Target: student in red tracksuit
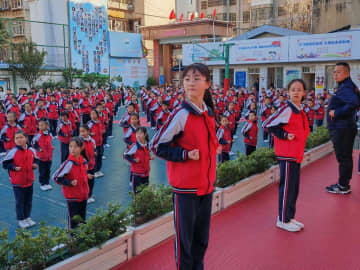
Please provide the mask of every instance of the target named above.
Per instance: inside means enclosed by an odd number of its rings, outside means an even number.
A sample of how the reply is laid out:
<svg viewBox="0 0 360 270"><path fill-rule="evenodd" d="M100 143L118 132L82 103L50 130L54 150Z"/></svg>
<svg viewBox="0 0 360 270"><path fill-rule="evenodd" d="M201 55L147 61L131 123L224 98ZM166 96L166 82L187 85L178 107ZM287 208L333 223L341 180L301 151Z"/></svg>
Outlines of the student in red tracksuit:
<svg viewBox="0 0 360 270"><path fill-rule="evenodd" d="M17 131L14 136L15 146L7 153L2 161L3 168L8 170L15 197L16 205L16 212L19 228L28 228L37 224L30 218L32 205L34 174L33 170L37 168L37 157L34 149L27 147L27 135L22 131Z"/></svg>
<svg viewBox="0 0 360 270"><path fill-rule="evenodd" d="M158 114L156 125L158 131L166 121L170 114L169 107L169 102L167 101L163 101L161 107L162 107L162 111Z"/></svg>
<svg viewBox="0 0 360 270"><path fill-rule="evenodd" d="M288 88L290 99L285 106L281 107L276 113L269 117L263 125L266 128L275 136L275 153L278 159L280 168L279 201L279 214L276 226L282 229L293 232L300 231L304 226L302 223L295 220L296 204L299 190L300 170L300 166L303 158L306 140L310 132L309 126L306 114L301 108L301 103L302 99L306 94L304 81L299 79L294 79L289 84Z"/></svg>
<svg viewBox="0 0 360 270"><path fill-rule="evenodd" d="M82 93L82 97L79 102L80 111L82 116L82 123L85 124L89 121L90 121L90 115L92 103L89 97L89 93L87 91L83 91Z"/></svg>
<svg viewBox="0 0 360 270"><path fill-rule="evenodd" d="M6 123L6 114L4 105L0 102L0 131L5 127ZM0 155L4 155L6 152L4 146L4 144L1 138L0 139Z"/></svg>
<svg viewBox="0 0 360 270"><path fill-rule="evenodd" d="M236 120L236 114L234 110L234 103L232 102L230 102L228 106L228 110L223 114L228 118L229 122L229 127L231 130L232 134L232 138L238 138L235 136L236 132L236 125L237 127Z"/></svg>
<svg viewBox="0 0 360 270"><path fill-rule="evenodd" d="M49 125L47 119L43 118L39 122L39 131L32 141L32 146L36 151L37 155L39 159L39 175L40 189L43 191L47 191L53 188L49 183L50 179L50 173L54 148L52 144L52 137L48 129Z"/></svg>
<svg viewBox="0 0 360 270"><path fill-rule="evenodd" d="M124 141L126 144L128 150L135 142L136 144L136 131L137 129L140 125L140 121L139 116L137 113L133 113L130 118L130 126L127 132L124 137Z"/></svg>
<svg viewBox="0 0 360 270"><path fill-rule="evenodd" d="M21 128L20 126L16 124L16 113L14 112L9 112L7 115L7 123L3 128L0 133L0 137L3 142L4 146L4 148L6 151L10 150L15 147L15 145L14 136L17 131L21 130Z"/></svg>
<svg viewBox="0 0 360 270"><path fill-rule="evenodd" d="M314 107L315 113L316 126L319 127L323 125L323 122L325 114L324 100L326 100L322 97L320 97L318 101L318 105Z"/></svg>
<svg viewBox="0 0 360 270"><path fill-rule="evenodd" d="M198 63L187 66L183 73L183 81L187 99L175 110L161 129L154 135L151 145L156 155L167 160L167 168L169 183L173 188L175 231L175 257L178 270L199 269L204 269L204 256L208 245L212 199L212 195L216 174L216 155L222 153L216 135L214 113L214 108L210 91L211 79L208 67Z"/></svg>
<svg viewBox="0 0 360 270"><path fill-rule="evenodd" d="M122 117L120 121L120 125L123 129L123 132L125 135L129 127L130 123L129 124L130 118L130 116L135 112L135 108L134 104L130 103L127 107L127 111Z"/></svg>
<svg viewBox="0 0 360 270"><path fill-rule="evenodd" d="M49 122L50 130L51 135L54 137L58 134L56 134L57 127L57 123L59 116L59 110L58 105L56 101L56 96L51 94L50 101L47 105L47 113Z"/></svg>
<svg viewBox="0 0 360 270"><path fill-rule="evenodd" d="M219 141L219 142L222 146L222 152L219 159L221 164L222 163L231 159L230 158L229 154L231 150L232 144L232 139L231 130L229 127L229 122L227 117L223 115L220 121L221 125L218 130L217 133L217 137Z"/></svg>
<svg viewBox="0 0 360 270"><path fill-rule="evenodd" d="M38 125L39 120L43 118L47 118L47 111L45 107L44 106L44 99L38 99L37 101L37 105L35 110L34 113L36 117L36 121Z"/></svg>
<svg viewBox="0 0 360 270"><path fill-rule="evenodd" d="M11 99L11 103L7 106L7 112L15 112L16 114L16 119L19 119L20 115L20 106L18 105L16 97L12 97Z"/></svg>
<svg viewBox="0 0 360 270"><path fill-rule="evenodd" d="M256 150L257 143L258 133L257 119L256 112L252 111L249 114L249 119L242 129L241 131L244 137L244 142L247 156L249 155Z"/></svg>
<svg viewBox="0 0 360 270"><path fill-rule="evenodd" d="M313 102L311 99L307 101L307 105L304 109L305 112L307 116L309 124L310 130L310 132L313 132L313 128L315 117L315 112L313 108Z"/></svg>
<svg viewBox="0 0 360 270"><path fill-rule="evenodd" d="M89 189L89 194L87 202L88 204L91 203L95 202L95 198L93 196L94 182L95 184L94 178L95 170L94 172L95 166L96 144L94 139L90 137L90 130L88 126L86 125L81 125L79 131L81 140L82 139L83 140L84 150L85 155L84 156L88 163L88 168L87 172Z"/></svg>
<svg viewBox="0 0 360 270"><path fill-rule="evenodd" d="M60 115L60 121L58 126L57 129L58 138L60 142L60 144L61 162L63 162L67 159L69 152L69 143L72 136L72 132L71 123L68 119L69 119L69 115L67 111L63 111Z"/></svg>
<svg viewBox="0 0 360 270"><path fill-rule="evenodd" d="M98 111L94 110L92 110L90 114L91 119L87 124L90 130L90 135L94 140L96 144L96 152L97 154L95 160L95 165L94 172L95 178L100 177L105 175L101 172L102 162L102 157L104 149L103 146L102 127L101 123L99 119L99 115Z"/></svg>
<svg viewBox="0 0 360 270"><path fill-rule="evenodd" d="M75 134L77 126L76 124L77 120L77 116L74 110L73 109L73 103L72 101L68 101L65 106L65 111L68 112L69 116L69 120L71 124L72 134L74 137L75 135Z"/></svg>
<svg viewBox="0 0 360 270"><path fill-rule="evenodd" d="M136 141L124 154L124 159L130 162L131 166L130 171L130 182L132 185L134 195L139 192L138 187L141 185L149 185L150 161L154 159L150 154L148 146L149 139L147 131L145 127L138 127L136 130Z"/></svg>
<svg viewBox="0 0 360 270"><path fill-rule="evenodd" d="M88 168L87 162L81 154L84 148L82 139L78 137L74 137L70 139L69 148L69 156L66 161L62 163L59 169L54 173L53 178L55 182L62 186L63 194L67 202L69 218L69 228L73 229L77 227L79 223L72 218L78 214L82 219L84 223L86 219L86 208L89 191L87 170Z"/></svg>
<svg viewBox="0 0 360 270"><path fill-rule="evenodd" d="M266 120L271 114L271 101L270 97L266 96L264 99L264 102L261 107L261 120L263 124ZM263 132L263 136L264 142L269 142L269 136L268 132L264 129Z"/></svg>
<svg viewBox="0 0 360 270"><path fill-rule="evenodd" d="M73 102L73 111L75 115L76 120L75 121L75 127L74 136L79 136L79 130L81 122L81 114L79 104L79 100L76 98L74 98L72 102Z"/></svg>
<svg viewBox="0 0 360 270"><path fill-rule="evenodd" d="M34 136L37 132L36 123L36 117L34 113L32 111L31 105L28 103L24 104L25 112L21 114L20 118L19 118L18 122L21 128L28 136L28 144L31 145L32 140Z"/></svg>

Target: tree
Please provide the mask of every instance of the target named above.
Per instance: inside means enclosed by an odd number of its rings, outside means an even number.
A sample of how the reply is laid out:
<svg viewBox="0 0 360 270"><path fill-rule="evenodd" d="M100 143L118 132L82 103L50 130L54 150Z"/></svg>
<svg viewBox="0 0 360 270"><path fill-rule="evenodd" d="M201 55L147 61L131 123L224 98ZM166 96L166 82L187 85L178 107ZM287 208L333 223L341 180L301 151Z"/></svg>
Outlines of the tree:
<svg viewBox="0 0 360 270"><path fill-rule="evenodd" d="M6 45L8 42L9 34L4 25L2 21L0 21L0 45Z"/></svg>
<svg viewBox="0 0 360 270"><path fill-rule="evenodd" d="M72 87L73 85L73 83L76 77L80 77L82 75L83 71L78 69L73 68L63 69L62 75L68 87Z"/></svg>
<svg viewBox="0 0 360 270"><path fill-rule="evenodd" d="M27 81L30 87L33 87L35 82L39 77L45 73L41 68L43 65L45 57L47 53L44 51L41 52L37 49L35 44L31 42L25 43L16 45L15 49L17 54L17 60L13 63L12 67L23 79Z"/></svg>
<svg viewBox="0 0 360 270"><path fill-rule="evenodd" d="M305 0L301 1L295 0L286 0L285 3L284 7L286 11L287 15L287 28L289 29L306 32L310 32L311 30L312 5L312 1L310 0Z"/></svg>

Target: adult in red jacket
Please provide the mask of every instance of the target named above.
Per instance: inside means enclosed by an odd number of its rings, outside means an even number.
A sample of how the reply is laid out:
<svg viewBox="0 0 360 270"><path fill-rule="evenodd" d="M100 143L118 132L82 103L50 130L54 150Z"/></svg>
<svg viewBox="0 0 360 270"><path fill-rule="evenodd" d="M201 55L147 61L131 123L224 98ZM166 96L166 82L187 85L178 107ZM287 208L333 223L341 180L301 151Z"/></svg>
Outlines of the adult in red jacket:
<svg viewBox="0 0 360 270"><path fill-rule="evenodd" d="M177 269L204 269L203 259L207 248L209 234L213 187L216 177L216 154L221 152L216 134L215 126L214 111L210 90L211 82L210 73L206 65L200 64L193 64L186 67L183 74L184 78L184 86L187 98L173 113L152 139L152 147L156 155L167 160L167 170L169 182L174 192L174 215L176 236L175 241L175 254Z"/></svg>
<svg viewBox="0 0 360 270"><path fill-rule="evenodd" d="M81 153L83 145L81 138L77 137L73 137L70 142L70 152L69 156L65 162L61 164L60 168L55 172L53 177L54 181L62 186L63 194L67 202L69 213L69 228L74 229L79 223L72 218L78 214L85 222L86 216L86 208L89 191L88 181L87 176L87 162L80 153Z"/></svg>
<svg viewBox="0 0 360 270"><path fill-rule="evenodd" d="M32 206L34 174L33 170L37 168L37 157L34 149L30 148L27 148L27 136L23 131L18 131L15 135L15 140L16 146L8 152L2 161L3 168L8 170L15 197L16 205L16 213L19 225L22 228L26 228L37 224L30 218Z"/></svg>

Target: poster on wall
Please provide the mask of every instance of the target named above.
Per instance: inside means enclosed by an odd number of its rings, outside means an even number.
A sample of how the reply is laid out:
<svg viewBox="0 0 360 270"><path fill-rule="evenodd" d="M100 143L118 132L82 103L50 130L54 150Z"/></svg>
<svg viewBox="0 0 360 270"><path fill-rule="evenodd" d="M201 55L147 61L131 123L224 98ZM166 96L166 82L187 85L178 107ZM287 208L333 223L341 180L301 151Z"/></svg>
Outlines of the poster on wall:
<svg viewBox="0 0 360 270"><path fill-rule="evenodd" d="M6 79L0 79L0 87L2 87L5 92L9 87L8 82L10 82Z"/></svg>
<svg viewBox="0 0 360 270"><path fill-rule="evenodd" d="M253 63L262 62L272 62L287 61L287 42L283 39L280 38L276 39L271 38L271 39L252 40L242 41L237 43L230 48L230 64Z"/></svg>
<svg viewBox="0 0 360 270"><path fill-rule="evenodd" d="M286 85L288 85L290 81L294 79L298 79L301 78L300 75L300 70L287 70L286 73Z"/></svg>
<svg viewBox="0 0 360 270"><path fill-rule="evenodd" d="M114 83L115 85L119 85L123 84L126 86L136 87L136 88L140 86L145 85L148 78L148 66L146 58L110 58L110 77L121 76L123 80L122 83Z"/></svg>
<svg viewBox="0 0 360 270"><path fill-rule="evenodd" d="M238 87L244 87L245 89L246 85L246 80L247 72L245 71L239 71L235 72L235 86Z"/></svg>
<svg viewBox="0 0 360 270"><path fill-rule="evenodd" d="M109 32L110 42L110 55L113 57L122 57L135 58L139 58L143 57L142 39L142 35L140 34L121 32Z"/></svg>
<svg viewBox="0 0 360 270"><path fill-rule="evenodd" d="M109 75L109 39L107 13L107 0L69 0L69 18L70 40L71 56L72 68L80 69L87 73L97 73L105 75Z"/></svg>
<svg viewBox="0 0 360 270"><path fill-rule="evenodd" d="M221 59L223 56L223 47L221 42L209 42L211 43L189 44L184 44L182 47L183 63L184 67L193 63L197 63L201 62L207 65L224 65L225 61Z"/></svg>
<svg viewBox="0 0 360 270"><path fill-rule="evenodd" d="M353 59L358 53L355 49L356 43L358 43L358 39L357 35L353 34L343 34L335 33L337 34L332 34L312 35L308 37L292 37L291 43L291 47L296 49L289 52L290 54L290 60L297 61L319 61L326 60L349 59Z"/></svg>
<svg viewBox="0 0 360 270"><path fill-rule="evenodd" d="M316 94L321 93L325 87L325 67L321 67L323 66L319 67L316 67L315 74L315 90Z"/></svg>

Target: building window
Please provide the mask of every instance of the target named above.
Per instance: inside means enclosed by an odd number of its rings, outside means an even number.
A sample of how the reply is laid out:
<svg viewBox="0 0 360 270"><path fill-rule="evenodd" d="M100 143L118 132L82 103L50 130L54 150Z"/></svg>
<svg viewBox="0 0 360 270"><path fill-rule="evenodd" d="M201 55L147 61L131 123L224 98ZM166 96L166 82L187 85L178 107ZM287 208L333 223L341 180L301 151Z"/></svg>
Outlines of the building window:
<svg viewBox="0 0 360 270"><path fill-rule="evenodd" d="M208 7L221 6L223 4L223 0L208 0Z"/></svg>
<svg viewBox="0 0 360 270"><path fill-rule="evenodd" d="M230 5L236 5L236 2L238 1L234 0L230 0Z"/></svg>
<svg viewBox="0 0 360 270"><path fill-rule="evenodd" d="M278 10L278 16L285 16L286 14L287 13L285 8L283 7L279 7Z"/></svg>
<svg viewBox="0 0 360 270"><path fill-rule="evenodd" d="M230 13L230 20L231 22L235 22L236 20L236 13Z"/></svg>
<svg viewBox="0 0 360 270"><path fill-rule="evenodd" d="M1 0L0 3L0 10L9 10L11 7L11 0Z"/></svg>
<svg viewBox="0 0 360 270"><path fill-rule="evenodd" d="M6 47L2 48L0 48L0 63L2 63L7 62L10 58L10 48Z"/></svg>
<svg viewBox="0 0 360 270"><path fill-rule="evenodd" d="M243 23L249 23L250 21L250 11L244 11L243 14Z"/></svg>
<svg viewBox="0 0 360 270"><path fill-rule="evenodd" d="M112 18L109 18L108 21L108 27L110 31L121 32L126 32L128 30L127 23L128 22Z"/></svg>
<svg viewBox="0 0 360 270"><path fill-rule="evenodd" d="M207 1L201 1L201 9L207 9Z"/></svg>
<svg viewBox="0 0 360 270"><path fill-rule="evenodd" d="M22 9L23 7L23 0L12 0L12 9Z"/></svg>
<svg viewBox="0 0 360 270"><path fill-rule="evenodd" d="M25 32L24 29L25 27L24 22L19 21L15 21L13 22L12 23L12 33L14 37L19 36L24 36Z"/></svg>

